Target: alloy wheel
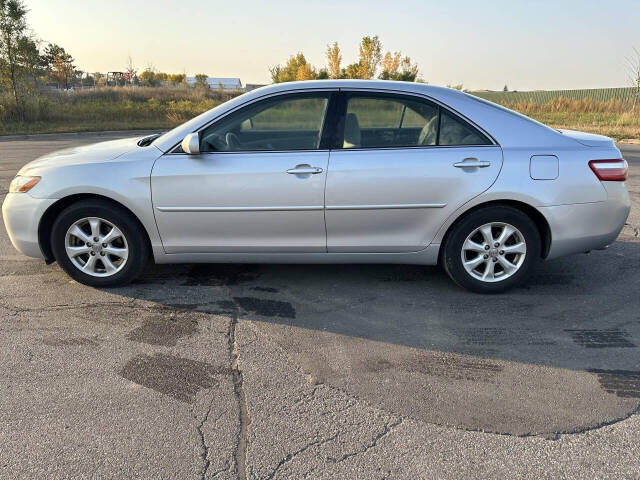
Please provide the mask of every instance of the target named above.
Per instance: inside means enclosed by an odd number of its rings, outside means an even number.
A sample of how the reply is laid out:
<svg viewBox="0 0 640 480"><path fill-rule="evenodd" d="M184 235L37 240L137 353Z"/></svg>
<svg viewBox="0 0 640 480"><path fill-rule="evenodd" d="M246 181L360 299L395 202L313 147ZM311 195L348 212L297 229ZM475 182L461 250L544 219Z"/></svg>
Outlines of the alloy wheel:
<svg viewBox="0 0 640 480"><path fill-rule="evenodd" d="M517 228L507 223L493 222L482 225L471 232L463 243L461 251L462 263L467 273L474 278L484 282L498 282L513 276L521 267L525 259L527 248L525 238Z"/></svg>
<svg viewBox="0 0 640 480"><path fill-rule="evenodd" d="M65 250L73 265L82 272L95 277L109 277L122 270L128 260L129 250L127 241L121 230L112 223L99 217L86 217L75 222L68 228L65 238Z"/></svg>

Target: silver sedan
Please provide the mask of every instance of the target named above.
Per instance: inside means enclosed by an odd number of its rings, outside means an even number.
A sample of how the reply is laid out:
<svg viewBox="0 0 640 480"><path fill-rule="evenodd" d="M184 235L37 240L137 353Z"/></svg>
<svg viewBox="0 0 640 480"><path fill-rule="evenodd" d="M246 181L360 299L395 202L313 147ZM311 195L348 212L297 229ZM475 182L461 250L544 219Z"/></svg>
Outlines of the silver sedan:
<svg viewBox="0 0 640 480"><path fill-rule="evenodd" d="M93 286L115 286L133 280L142 270L150 257L157 263L214 262L378 263L441 264L456 283L475 292L500 292L524 281L538 260L603 248L615 240L631 210L625 183L628 167L611 138L573 131L556 131L517 113L456 90L405 82L341 80L298 82L268 86L237 97L164 134L137 139L118 140L57 152L30 162L19 171L3 204L4 221L13 245L26 255L56 262L74 279Z"/></svg>

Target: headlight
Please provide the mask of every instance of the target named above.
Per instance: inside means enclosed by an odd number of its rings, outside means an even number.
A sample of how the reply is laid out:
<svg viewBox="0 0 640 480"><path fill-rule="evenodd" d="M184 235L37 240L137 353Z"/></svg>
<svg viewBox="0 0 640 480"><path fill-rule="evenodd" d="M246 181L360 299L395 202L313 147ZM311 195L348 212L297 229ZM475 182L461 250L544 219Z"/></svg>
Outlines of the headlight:
<svg viewBox="0 0 640 480"><path fill-rule="evenodd" d="M9 189L9 193L24 193L30 190L40 181L41 177L37 176L17 176L11 181Z"/></svg>

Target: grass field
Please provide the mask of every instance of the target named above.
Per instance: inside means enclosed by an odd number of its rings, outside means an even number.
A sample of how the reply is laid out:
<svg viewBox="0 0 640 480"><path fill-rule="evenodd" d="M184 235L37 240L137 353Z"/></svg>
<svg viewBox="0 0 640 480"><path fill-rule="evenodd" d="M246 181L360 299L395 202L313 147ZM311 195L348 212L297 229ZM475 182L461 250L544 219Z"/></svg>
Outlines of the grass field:
<svg viewBox="0 0 640 480"><path fill-rule="evenodd" d="M164 129L172 127L239 94L235 92L186 88L159 88L137 87L135 88L112 88L35 96L28 99L25 106L27 120L17 121L18 116L9 99L0 97L0 135L34 133L138 129ZM516 110L554 128L569 128L607 135L619 140L629 138L640 139L640 99L634 109L634 89L617 89L575 90L531 92L470 92L473 94Z"/></svg>
<svg viewBox="0 0 640 480"><path fill-rule="evenodd" d="M137 88L105 88L67 93L57 93L28 98L26 104L26 121L16 121L17 115L9 100L0 103L0 134L63 132L169 128L179 124L238 95L238 93L188 88Z"/></svg>

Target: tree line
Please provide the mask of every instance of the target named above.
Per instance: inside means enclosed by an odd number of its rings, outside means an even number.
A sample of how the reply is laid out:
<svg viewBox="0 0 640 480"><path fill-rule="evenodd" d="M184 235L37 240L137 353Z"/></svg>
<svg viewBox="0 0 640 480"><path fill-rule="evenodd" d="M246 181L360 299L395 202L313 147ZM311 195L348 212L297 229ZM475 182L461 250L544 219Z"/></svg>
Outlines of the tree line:
<svg viewBox="0 0 640 480"><path fill-rule="evenodd" d="M327 67L316 68L309 63L302 52L293 55L282 65L277 65L270 68L271 79L275 83L294 81L321 79L369 79L378 78L384 80L416 81L421 82L425 81L419 75L418 65L412 61L410 57L404 55L399 51L392 52L388 51L383 55L383 47L379 36L363 36L358 47L358 60L343 67L342 62L343 58L341 50L337 42L327 45L326 53Z"/></svg>
<svg viewBox="0 0 640 480"><path fill-rule="evenodd" d="M43 87L48 87L67 90L80 86L104 86L108 85L121 86L130 85L153 86L187 86L186 73L169 74L157 71L153 66L149 66L139 74L130 57L125 68L120 72L87 72L76 68L74 57L61 46L54 43L42 44L29 27L26 16L28 12L23 0L0 0L0 113L3 118L12 118L18 121L24 121L28 101L36 99ZM206 75L199 73L196 77L196 87L209 88Z"/></svg>

